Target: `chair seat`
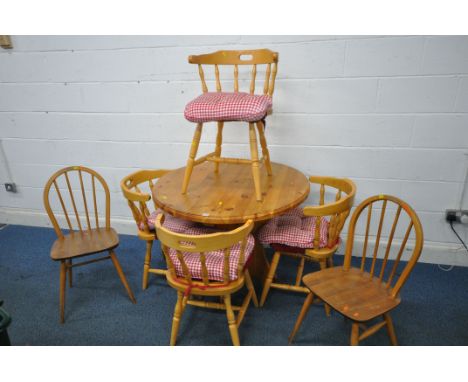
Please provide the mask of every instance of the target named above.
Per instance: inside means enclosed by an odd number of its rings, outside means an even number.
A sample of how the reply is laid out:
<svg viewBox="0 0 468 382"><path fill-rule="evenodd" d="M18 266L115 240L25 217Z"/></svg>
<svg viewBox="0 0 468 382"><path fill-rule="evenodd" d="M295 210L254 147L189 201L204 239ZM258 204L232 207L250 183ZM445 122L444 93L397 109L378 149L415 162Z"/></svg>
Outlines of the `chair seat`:
<svg viewBox="0 0 468 382"><path fill-rule="evenodd" d="M186 119L192 122L201 123L215 121L236 121L255 122L263 119L271 108L272 104L271 96L263 95L255 95L242 92L236 92L232 93L224 92L207 92L194 99L186 105L184 113Z"/></svg>
<svg viewBox="0 0 468 382"><path fill-rule="evenodd" d="M148 227L153 232L155 228L155 222L158 215L162 213L165 215L163 226L168 229L174 232L179 233L183 233L188 229L193 227L197 225L197 223L186 220L179 218L177 218L169 214L165 213L160 209L156 209L147 217L147 221ZM144 231L144 224L140 222L139 229Z"/></svg>
<svg viewBox="0 0 468 382"><path fill-rule="evenodd" d="M295 208L284 214L276 217L272 219L259 230L256 236L259 241L263 244L273 246L277 244L296 248L290 248L292 253L303 253L302 249L310 248L314 248L315 229L316 217L304 216L301 208ZM328 244L328 228L329 224L327 220L322 217L320 231L319 248L325 248Z"/></svg>
<svg viewBox="0 0 468 382"><path fill-rule="evenodd" d="M214 281L224 281L224 249L205 253L209 280ZM189 269L193 279L202 279L202 268L200 258L200 253L182 252L186 264ZM239 243L231 247L229 259L229 277L230 281L238 279L237 272L239 258L241 251L241 245ZM189 235L203 235L218 232L220 230L198 225L184 231L183 233ZM175 249L169 248L169 255L174 265L178 277L184 277L183 270ZM254 246L254 237L250 234L247 239L247 244L245 250L244 268L248 262L252 254Z"/></svg>
<svg viewBox="0 0 468 382"><path fill-rule="evenodd" d="M340 313L355 321L365 322L389 311L395 307L400 303L400 297L395 298L391 297L390 292L385 283L379 282L379 278L371 278L369 273L363 272L359 269L353 267L346 272L343 267L334 267L311 273L303 277L304 284L316 295Z"/></svg>
<svg viewBox="0 0 468 382"><path fill-rule="evenodd" d="M104 251L117 247L119 243L119 238L115 230L111 228L99 228L95 229L81 231L76 231L57 239L54 243L51 250L51 258L54 260L62 260L87 255Z"/></svg>

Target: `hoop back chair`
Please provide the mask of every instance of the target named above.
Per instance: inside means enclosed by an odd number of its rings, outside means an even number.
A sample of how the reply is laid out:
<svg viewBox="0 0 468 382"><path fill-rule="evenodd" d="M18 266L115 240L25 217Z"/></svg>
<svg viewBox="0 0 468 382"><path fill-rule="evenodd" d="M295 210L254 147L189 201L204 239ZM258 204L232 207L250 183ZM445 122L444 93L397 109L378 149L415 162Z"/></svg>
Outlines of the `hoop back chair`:
<svg viewBox="0 0 468 382"><path fill-rule="evenodd" d="M309 293L309 289L301 285L301 280L306 260L319 262L321 269L333 266L332 256L340 246L340 234L353 204L356 191L356 186L350 179L319 176L310 176L309 180L312 185L311 189L317 188L319 192L319 205L313 206L305 206L302 210L296 209L285 216L272 219L259 233L258 237L261 242L269 245L275 250L264 285L259 306L264 304L270 288L274 288L305 293ZM295 285L273 282L281 255L296 257L300 259L296 275ZM329 203L324 201L326 193L334 194L334 201ZM308 245L303 241L299 242L297 236L308 237ZM329 315L329 307L325 305L327 315ZM304 227L310 231L304 233ZM287 225L290 220L293 224Z"/></svg>
<svg viewBox="0 0 468 382"><path fill-rule="evenodd" d="M198 65L199 75L201 80L203 94L190 102L185 109L185 116L189 121L197 123L188 159L182 187L182 194L186 194L192 172L193 167L207 161L215 162L214 172L218 173L220 163L225 163L251 165L257 201L262 201L262 192L260 182L260 164L264 163L268 176L272 175L270 157L264 132L266 115L271 112L272 99L277 71L278 53L265 49L257 50L228 50L195 56L189 56L189 63ZM221 157L223 125L225 121L241 121L248 122L251 159ZM217 122L217 134L215 151L196 159L204 122ZM234 92L223 91L221 83L219 66L233 66L234 82ZM252 65L249 93L239 92L239 66ZM209 65L214 67L216 87L216 93L208 91L203 65ZM257 71L258 65L266 65L265 76L261 95L255 95ZM257 138L255 127L256 125L263 155L259 160Z"/></svg>
<svg viewBox="0 0 468 382"><path fill-rule="evenodd" d="M256 307L258 303L253 284L246 266L253 250L254 240L250 234L254 225L251 219L243 225L231 231L215 232L211 229L206 227L188 230L187 233L177 233L170 231L162 226L164 217L160 214L156 221L156 231L161 244L168 266L167 279L170 286L176 289L178 297L174 312L170 344L175 346L180 321L187 304L199 307L222 309L226 311L229 329L233 345L240 345L238 333L238 329L243 319L252 298ZM242 288L246 284L248 292L241 306L232 306L230 295ZM218 303L191 299L190 296L219 296L224 302ZM234 310L238 311L237 319L234 314Z"/></svg>
<svg viewBox="0 0 468 382"><path fill-rule="evenodd" d="M72 166L60 170L53 174L46 184L43 195L44 206L58 238L54 243L51 250L51 258L55 261L60 261L60 322L64 324L66 278L68 273L69 287L72 287L72 268L99 261L111 259L131 301L136 304L135 299L114 251L119 244L119 239L117 233L110 225L110 195L108 187L101 175L89 168L78 166ZM51 205L51 198L54 194L55 207L58 203L62 210L69 232L64 235ZM73 263L73 259L107 251L110 255L78 263ZM100 223L98 206L103 204L98 199L104 192L104 225ZM79 189L80 198L75 198L73 188ZM97 185L101 188L101 194L98 194ZM92 199L92 206L87 205ZM73 207L67 210L67 205ZM89 194L92 189L92 198ZM89 178L87 183L85 178ZM79 211L81 205L83 209Z"/></svg>
<svg viewBox="0 0 468 382"><path fill-rule="evenodd" d="M303 281L310 291L305 301L289 340L293 340L315 296L319 297L337 311L352 321L350 345L358 345L360 341L370 336L385 326L392 345L398 345L395 332L389 312L400 304L400 292L419 258L423 247L423 231L419 218L411 207L402 200L390 195L377 195L364 200L356 209L350 221L344 262L344 266L327 269L304 276ZM356 227L363 229L365 225L363 248L355 248ZM403 253L414 245L412 253L400 273L400 262ZM353 253L361 256L360 267L351 266ZM371 234L371 221L379 221L375 234ZM376 261L381 243L384 251L382 261ZM401 235L401 243L391 246L396 235ZM382 316L382 321L368 327L370 321ZM384 221L389 214L391 219ZM410 240L414 241L408 249ZM372 249L372 256L367 255ZM367 208L367 213L363 213Z"/></svg>
<svg viewBox="0 0 468 382"><path fill-rule="evenodd" d="M153 242L157 239L153 221L155 213L151 213L147 204L151 199L150 193L144 193L141 189L145 183L150 190L154 187L154 181L166 174L169 170L139 170L125 177L120 184L123 194L127 201L137 226L138 232L138 237L142 240L146 241L146 253L144 263L142 286L143 291L148 288L148 279L149 273L160 275L165 275L167 270L163 269L151 268L151 262Z"/></svg>

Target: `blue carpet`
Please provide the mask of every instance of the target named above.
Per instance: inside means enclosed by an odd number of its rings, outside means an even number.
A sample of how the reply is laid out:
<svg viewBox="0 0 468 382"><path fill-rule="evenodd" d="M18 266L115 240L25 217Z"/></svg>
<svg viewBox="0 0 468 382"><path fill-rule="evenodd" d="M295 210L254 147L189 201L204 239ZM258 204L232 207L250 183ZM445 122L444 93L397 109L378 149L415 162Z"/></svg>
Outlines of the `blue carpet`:
<svg viewBox="0 0 468 382"><path fill-rule="evenodd" d="M74 287L67 290L65 325L59 325L59 264L50 259L49 250L56 237L53 229L16 226L6 226L0 233L0 300L5 300L4 307L12 316L13 320L8 330L13 345L168 345L176 293L162 277L151 276L149 288L145 291L140 288L145 248L145 243L134 236L121 235L117 254L137 300L136 306L131 303L110 261L101 262L74 269ZM456 267L450 272L440 271L436 265L418 263L402 292L402 303L394 310L392 315L398 340L401 345L468 345L468 305L467 292L468 268ZM285 345L304 300L304 295L272 290L263 309L250 307L239 330L241 345ZM231 345L225 312L188 306L183 316L177 345ZM296 345L345 345L349 343L350 323L334 311L328 319L321 305L313 305L296 338ZM294 259L281 259L279 277L293 277L295 269ZM389 345L385 329L363 341L361 345ZM157 243L153 249L153 264L164 267ZM307 264L306 271L317 270L316 264ZM335 263L340 264L344 257L336 255ZM240 291L234 301L239 302L243 295ZM257 284L257 295L262 290Z"/></svg>

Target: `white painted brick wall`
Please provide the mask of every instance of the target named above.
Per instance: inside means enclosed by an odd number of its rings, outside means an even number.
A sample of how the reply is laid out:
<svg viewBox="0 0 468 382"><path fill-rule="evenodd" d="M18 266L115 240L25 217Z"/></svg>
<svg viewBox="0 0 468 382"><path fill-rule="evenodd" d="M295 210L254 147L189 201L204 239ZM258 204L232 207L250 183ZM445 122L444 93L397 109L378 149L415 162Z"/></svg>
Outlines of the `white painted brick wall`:
<svg viewBox="0 0 468 382"><path fill-rule="evenodd" d="M81 164L96 168L108 181L112 197L112 215L116 224L129 220L131 216L119 189L119 182L126 174L139 168L176 168L185 164L194 127L183 118L183 106L201 90L196 68L187 63L187 55L223 49L267 47L281 53L274 102L274 113L268 120L267 134L273 160L291 165L306 173L351 177L358 186L357 203L376 193L390 193L402 198L415 207L423 223L427 250L435 247L433 261L467 264L455 238L444 220L444 209L457 207L468 159L464 154L468 151L468 37L461 36L12 36L14 50L0 50L0 138L13 179L18 184L19 194L11 194L0 188L0 221L45 225L42 202L43 185L53 172L66 165ZM225 153L248 154L246 130L238 124L228 124L225 133ZM205 129L201 151L208 152L214 140L215 130L213 124ZM0 183L7 181L8 174L4 162L0 167ZM467 228L459 227L461 237L468 239ZM213 88L213 73L207 73L208 84ZM229 73L221 70L222 78L229 78ZM225 88L232 87L232 81L225 81Z"/></svg>

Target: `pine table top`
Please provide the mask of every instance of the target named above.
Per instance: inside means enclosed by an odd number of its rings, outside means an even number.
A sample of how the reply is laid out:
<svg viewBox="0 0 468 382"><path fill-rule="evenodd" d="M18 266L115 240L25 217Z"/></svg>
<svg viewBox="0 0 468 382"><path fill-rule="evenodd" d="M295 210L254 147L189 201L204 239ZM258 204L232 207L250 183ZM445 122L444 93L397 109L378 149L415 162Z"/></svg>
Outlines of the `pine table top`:
<svg viewBox="0 0 468 382"><path fill-rule="evenodd" d="M220 163L218 175L214 171L214 163L206 162L194 167L187 193L182 195L181 190L185 167L170 172L159 179L152 190L154 202L158 207L176 217L207 224L242 224L247 220L262 221L270 219L300 205L307 198L310 189L309 182L306 176L297 170L282 164L272 163L273 175L269 178L264 168L261 168L261 187L263 191L263 202L256 201L251 165Z"/></svg>

